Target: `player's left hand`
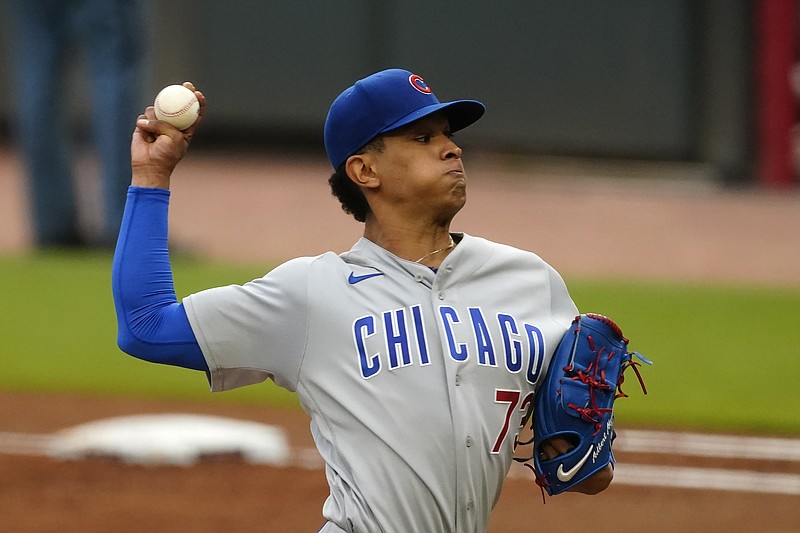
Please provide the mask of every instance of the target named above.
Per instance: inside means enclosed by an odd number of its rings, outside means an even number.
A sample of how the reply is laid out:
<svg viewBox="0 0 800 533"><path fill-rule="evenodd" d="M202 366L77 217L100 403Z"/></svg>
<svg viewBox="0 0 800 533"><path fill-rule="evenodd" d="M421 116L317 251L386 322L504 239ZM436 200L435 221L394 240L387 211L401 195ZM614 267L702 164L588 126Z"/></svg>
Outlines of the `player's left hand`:
<svg viewBox="0 0 800 533"><path fill-rule="evenodd" d="M613 411L614 402L618 397L626 396L621 389L626 368L633 368L645 393L644 384L637 368L639 363L633 360L634 355L646 363L652 364L638 353L628 351L628 340L617 325L607 317L595 314L585 314L577 317L556 348L545 379L539 390L533 415L534 448L532 469L535 473L537 482L550 496L570 491L594 494L605 489L613 477L614 460L612 446L615 435Z"/></svg>
<svg viewBox="0 0 800 533"><path fill-rule="evenodd" d="M608 487L612 481L614 476L614 471L610 462L606 467L596 472L582 481L565 490L570 492L574 492L592 495L600 493ZM570 441L562 437L557 436L546 440L539 447L539 459L545 461L557 458L571 452L575 447Z"/></svg>
<svg viewBox="0 0 800 533"><path fill-rule="evenodd" d="M195 92L199 102L199 116L193 125L182 131L167 123L157 120L153 106L149 106L145 109L144 113L138 117L132 138L131 145L132 185L143 187L169 188L171 174L187 152L193 136L202 122L204 117L206 106L206 100L202 92L196 90L192 82L185 82L183 85Z"/></svg>

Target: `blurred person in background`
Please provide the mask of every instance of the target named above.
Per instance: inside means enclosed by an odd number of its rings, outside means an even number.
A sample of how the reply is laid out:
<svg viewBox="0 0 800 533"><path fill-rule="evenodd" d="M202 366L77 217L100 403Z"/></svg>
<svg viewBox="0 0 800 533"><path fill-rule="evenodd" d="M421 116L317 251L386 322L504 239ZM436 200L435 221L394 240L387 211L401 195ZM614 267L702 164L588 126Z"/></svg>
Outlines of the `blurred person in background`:
<svg viewBox="0 0 800 533"><path fill-rule="evenodd" d="M141 106L140 89L144 72L144 17L142 0L9 0L8 6L12 24L16 103L15 135L26 172L33 240L36 247L80 247L88 245L112 248L118 233L131 175L130 162L130 125L137 117ZM73 156L75 132L90 130L102 177L102 226L91 239L80 232L75 190ZM68 74L78 51L82 53L88 67L90 114L80 121L80 130L71 130L67 114L69 106Z"/></svg>

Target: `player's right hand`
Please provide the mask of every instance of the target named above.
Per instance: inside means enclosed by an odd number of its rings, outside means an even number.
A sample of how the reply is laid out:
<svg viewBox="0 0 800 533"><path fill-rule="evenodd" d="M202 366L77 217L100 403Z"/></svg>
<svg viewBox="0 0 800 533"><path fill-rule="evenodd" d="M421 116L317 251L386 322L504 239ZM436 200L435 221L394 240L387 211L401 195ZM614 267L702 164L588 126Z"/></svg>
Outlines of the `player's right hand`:
<svg viewBox="0 0 800 533"><path fill-rule="evenodd" d="M194 134L202 122L205 113L206 101L205 97L201 92L196 90L192 82L186 82L182 85L194 91L200 104L199 117L192 126L182 131L165 122L157 120L153 106L149 106L145 109L144 113L138 117L131 143L132 185L142 187L169 188L171 174L176 166L185 155Z"/></svg>

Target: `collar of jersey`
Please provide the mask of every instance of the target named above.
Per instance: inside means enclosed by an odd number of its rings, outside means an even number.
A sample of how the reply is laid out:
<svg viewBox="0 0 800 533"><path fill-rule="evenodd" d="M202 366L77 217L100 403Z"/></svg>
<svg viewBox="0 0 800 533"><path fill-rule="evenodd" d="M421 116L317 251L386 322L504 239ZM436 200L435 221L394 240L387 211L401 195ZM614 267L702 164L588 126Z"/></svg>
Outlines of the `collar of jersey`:
<svg viewBox="0 0 800 533"><path fill-rule="evenodd" d="M342 259L351 266L356 268L360 267L369 269L373 272L381 271L385 274L389 274L391 270L397 269L397 275L408 274L415 276L422 275L431 283L436 273L435 269L400 258L366 238L362 236L348 252L341 254ZM469 239L467 235L462 233L452 233L459 243ZM356 276L361 272L356 271ZM376 265L380 266L379 270Z"/></svg>

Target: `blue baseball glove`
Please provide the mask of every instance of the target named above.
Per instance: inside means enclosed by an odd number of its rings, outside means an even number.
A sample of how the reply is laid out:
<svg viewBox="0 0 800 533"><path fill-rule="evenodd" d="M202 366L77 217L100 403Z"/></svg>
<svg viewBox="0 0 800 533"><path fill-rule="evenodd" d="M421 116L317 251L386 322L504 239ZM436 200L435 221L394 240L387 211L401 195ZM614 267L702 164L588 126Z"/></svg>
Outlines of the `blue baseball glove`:
<svg viewBox="0 0 800 533"><path fill-rule="evenodd" d="M609 318L596 314L582 314L577 317L558 345L550 364L544 383L538 392L533 417L533 468L537 483L551 496L566 491L614 462L612 443L615 437L614 427L613 404L617 398L627 396L621 389L626 369L633 368L645 395L646 390L633 355L648 364L653 364L638 353L628 351L628 340L617 325ZM565 454L547 458L542 445L555 437L566 440L572 447Z"/></svg>

